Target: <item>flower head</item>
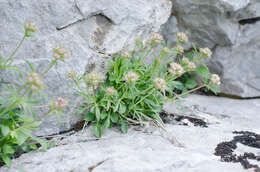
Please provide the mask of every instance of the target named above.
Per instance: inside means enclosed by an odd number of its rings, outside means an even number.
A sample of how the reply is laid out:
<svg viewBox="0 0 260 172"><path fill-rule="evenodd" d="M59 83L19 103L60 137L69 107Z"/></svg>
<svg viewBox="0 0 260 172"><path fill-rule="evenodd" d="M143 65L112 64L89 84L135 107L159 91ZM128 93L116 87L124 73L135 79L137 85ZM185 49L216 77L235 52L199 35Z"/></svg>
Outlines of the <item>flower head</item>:
<svg viewBox="0 0 260 172"><path fill-rule="evenodd" d="M108 87L107 89L106 87L106 92L108 96L112 96L117 94L117 91L112 87Z"/></svg>
<svg viewBox="0 0 260 172"><path fill-rule="evenodd" d="M190 70L194 70L196 68L196 64L195 63L190 61L188 58L184 57L182 60L182 61L186 66L187 64L188 69Z"/></svg>
<svg viewBox="0 0 260 172"><path fill-rule="evenodd" d="M68 101L65 99L61 97L58 97L53 103L53 108L57 110L62 110L66 108L68 104Z"/></svg>
<svg viewBox="0 0 260 172"><path fill-rule="evenodd" d="M177 32L177 37L179 42L187 43L188 42L188 38L186 34L183 32L179 32L178 34Z"/></svg>
<svg viewBox="0 0 260 172"><path fill-rule="evenodd" d="M130 58L131 56L129 52L124 52L120 55L125 58Z"/></svg>
<svg viewBox="0 0 260 172"><path fill-rule="evenodd" d="M184 48L180 45L177 45L176 50L178 53L182 54L184 52Z"/></svg>
<svg viewBox="0 0 260 172"><path fill-rule="evenodd" d="M31 89L36 91L42 89L44 86L44 84L42 80L40 75L37 73L33 72L28 76L27 80L29 84Z"/></svg>
<svg viewBox="0 0 260 172"><path fill-rule="evenodd" d="M86 83L90 85L96 86L102 81L102 77L97 73L96 72L93 72L89 73L86 77Z"/></svg>
<svg viewBox="0 0 260 172"><path fill-rule="evenodd" d="M70 56L69 52L63 47L59 46L58 46L54 48L53 51L53 57L57 60L61 60L68 59Z"/></svg>
<svg viewBox="0 0 260 172"><path fill-rule="evenodd" d="M170 51L168 47L164 47L162 50L162 52L167 53Z"/></svg>
<svg viewBox="0 0 260 172"><path fill-rule="evenodd" d="M208 48L200 48L199 50L202 55L208 57L206 58L210 58L212 55L212 51Z"/></svg>
<svg viewBox="0 0 260 172"><path fill-rule="evenodd" d="M153 33L150 38L150 42L153 43L158 44L162 42L163 40L163 39L162 35L161 35L157 33Z"/></svg>
<svg viewBox="0 0 260 172"><path fill-rule="evenodd" d="M180 64L173 62L170 64L170 68L169 66L168 71L173 75L178 75L178 76L183 74L184 73L184 69L183 68Z"/></svg>
<svg viewBox="0 0 260 172"><path fill-rule="evenodd" d="M210 82L211 84L219 86L221 84L220 77L216 74L212 74L210 80Z"/></svg>
<svg viewBox="0 0 260 172"><path fill-rule="evenodd" d="M67 73L67 77L71 78L75 78L76 76L76 72L72 70Z"/></svg>
<svg viewBox="0 0 260 172"><path fill-rule="evenodd" d="M25 22L24 25L25 30L28 32L37 32L37 28L34 23L30 22Z"/></svg>
<svg viewBox="0 0 260 172"><path fill-rule="evenodd" d="M165 80L162 78L155 78L154 80L154 84L156 88L162 92L165 92L166 88L167 90L167 85Z"/></svg>
<svg viewBox="0 0 260 172"><path fill-rule="evenodd" d="M127 75L126 73L124 77L125 81L130 83L131 82L135 82L139 79L139 75L136 73L131 71L127 73Z"/></svg>

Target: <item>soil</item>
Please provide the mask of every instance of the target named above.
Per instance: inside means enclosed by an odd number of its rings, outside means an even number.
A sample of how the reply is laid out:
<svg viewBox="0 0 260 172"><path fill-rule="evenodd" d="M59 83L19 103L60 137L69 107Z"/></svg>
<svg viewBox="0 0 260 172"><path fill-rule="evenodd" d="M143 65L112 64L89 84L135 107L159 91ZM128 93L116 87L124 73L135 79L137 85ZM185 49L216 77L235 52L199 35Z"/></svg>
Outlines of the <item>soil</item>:
<svg viewBox="0 0 260 172"><path fill-rule="evenodd" d="M187 127L188 123L184 121L187 120L195 126L204 127L204 128L208 127L207 122L204 121L204 120L188 116L177 115L173 114L169 114L164 111L163 110L160 114L160 116L164 123L170 123L170 121L173 122L171 121L176 121L178 125L186 125Z"/></svg>
<svg viewBox="0 0 260 172"><path fill-rule="evenodd" d="M249 159L250 160L255 160L259 162L260 162L260 156L255 155L255 154L250 152L246 152L242 155L238 155L234 153L234 151L237 147L237 143L241 143L242 144L250 147L259 148L260 150L260 135L252 132L244 131L234 131L233 133L237 135L235 136L234 137L232 141L219 143L215 149L215 155L219 156L221 157L221 161L226 162L240 163L245 169L249 169L253 168L255 172L260 172L260 168L258 165L250 163Z"/></svg>

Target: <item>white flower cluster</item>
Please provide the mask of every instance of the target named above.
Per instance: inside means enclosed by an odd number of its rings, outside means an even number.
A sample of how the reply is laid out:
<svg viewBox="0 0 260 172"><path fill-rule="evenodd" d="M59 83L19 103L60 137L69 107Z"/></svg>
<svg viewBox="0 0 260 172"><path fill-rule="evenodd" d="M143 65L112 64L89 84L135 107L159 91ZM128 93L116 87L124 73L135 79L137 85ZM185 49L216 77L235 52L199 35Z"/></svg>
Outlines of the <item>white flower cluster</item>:
<svg viewBox="0 0 260 172"><path fill-rule="evenodd" d="M188 58L184 57L182 60L183 63L187 65L189 71L190 70L194 70L196 68L196 64L195 63L190 61Z"/></svg>
<svg viewBox="0 0 260 172"><path fill-rule="evenodd" d="M53 103L53 108L57 110L62 110L66 108L68 104L68 101L65 99L61 97L58 97Z"/></svg>
<svg viewBox="0 0 260 172"><path fill-rule="evenodd" d="M214 86L215 85L219 86L221 83L220 78L217 74L213 74L211 75L210 84L211 82Z"/></svg>
<svg viewBox="0 0 260 172"><path fill-rule="evenodd" d="M184 69L183 68L180 64L173 62L169 65L171 66L168 68L169 73L171 73L173 75L177 75L178 76L183 74L184 73Z"/></svg>
<svg viewBox="0 0 260 172"><path fill-rule="evenodd" d="M209 48L205 47L207 48L201 48L199 49L200 53L208 58L210 58L212 56L212 52Z"/></svg>
<svg viewBox="0 0 260 172"><path fill-rule="evenodd" d="M69 52L63 47L59 46L58 46L54 48L53 51L53 57L57 60L61 60L68 59L70 56Z"/></svg>
<svg viewBox="0 0 260 172"><path fill-rule="evenodd" d="M35 26L36 25L31 22L25 22L24 25L25 30L31 32L37 32L37 27Z"/></svg>
<svg viewBox="0 0 260 172"><path fill-rule="evenodd" d="M71 71L68 72L67 75L69 78L75 78L76 76L76 71L71 70Z"/></svg>
<svg viewBox="0 0 260 172"><path fill-rule="evenodd" d="M154 84L156 88L162 92L165 92L166 88L167 90L167 85L165 80L162 78L155 78L154 80Z"/></svg>
<svg viewBox="0 0 260 172"><path fill-rule="evenodd" d="M186 34L183 32L179 32L178 34L177 32L177 37L179 42L186 43L188 42L188 38Z"/></svg>
<svg viewBox="0 0 260 172"><path fill-rule="evenodd" d="M163 36L157 33L153 33L150 38L150 41L153 43L157 43L158 44L162 42L163 40Z"/></svg>
<svg viewBox="0 0 260 172"><path fill-rule="evenodd" d="M184 52L184 48L180 45L177 45L176 47L176 51L181 54Z"/></svg>
<svg viewBox="0 0 260 172"><path fill-rule="evenodd" d="M86 77L86 83L93 86L98 86L98 84L102 81L102 77L97 73L96 72L93 72L89 73Z"/></svg>
<svg viewBox="0 0 260 172"><path fill-rule="evenodd" d="M130 83L131 82L135 82L139 79L139 75L136 73L131 71L127 73L127 75L126 73L124 77L125 81Z"/></svg>
<svg viewBox="0 0 260 172"><path fill-rule="evenodd" d="M117 94L117 91L112 87L108 87L107 89L106 87L106 92L108 96L112 96Z"/></svg>
<svg viewBox="0 0 260 172"><path fill-rule="evenodd" d="M33 72L28 76L27 80L29 84L31 89L36 91L42 89L44 86L44 84L42 80L40 75L37 73Z"/></svg>

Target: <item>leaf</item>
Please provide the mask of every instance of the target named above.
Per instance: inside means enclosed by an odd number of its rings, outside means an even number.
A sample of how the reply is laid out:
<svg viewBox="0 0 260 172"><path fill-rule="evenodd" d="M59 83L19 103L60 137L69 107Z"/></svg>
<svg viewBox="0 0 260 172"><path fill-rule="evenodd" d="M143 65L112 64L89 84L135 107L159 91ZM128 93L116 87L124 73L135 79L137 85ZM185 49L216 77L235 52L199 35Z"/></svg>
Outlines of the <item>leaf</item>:
<svg viewBox="0 0 260 172"><path fill-rule="evenodd" d="M25 61L27 65L28 65L32 72L36 71L35 70L32 64L27 60Z"/></svg>
<svg viewBox="0 0 260 172"><path fill-rule="evenodd" d="M2 149L4 150L2 151L6 154L12 154L16 151L12 148L13 147L7 144L5 144Z"/></svg>
<svg viewBox="0 0 260 172"><path fill-rule="evenodd" d="M106 118L108 115L107 113L103 112L101 112L101 118L102 120Z"/></svg>
<svg viewBox="0 0 260 172"><path fill-rule="evenodd" d="M101 126L97 123L96 124L92 126L92 131L96 137L101 138L102 132Z"/></svg>
<svg viewBox="0 0 260 172"><path fill-rule="evenodd" d="M95 119L95 114L91 112L87 112L85 116L84 115L84 120L88 121L89 122L96 120Z"/></svg>
<svg viewBox="0 0 260 172"><path fill-rule="evenodd" d="M10 131L10 128L8 126L2 125L1 126L1 131L3 135L4 136L8 135Z"/></svg>
<svg viewBox="0 0 260 172"><path fill-rule="evenodd" d="M5 164L10 168L12 164L11 160L9 156L5 154L0 154L1 157Z"/></svg>
<svg viewBox="0 0 260 172"><path fill-rule="evenodd" d="M191 89L197 86L197 82L193 79L190 79L185 82L185 87L189 89Z"/></svg>
<svg viewBox="0 0 260 172"><path fill-rule="evenodd" d="M100 110L97 106L95 109L95 112L96 120L99 121L101 117Z"/></svg>
<svg viewBox="0 0 260 172"><path fill-rule="evenodd" d="M181 90L184 88L183 84L179 81L171 81L170 84L172 88L175 88Z"/></svg>
<svg viewBox="0 0 260 172"><path fill-rule="evenodd" d="M127 133L128 129L128 123L124 121L122 122L121 123L121 130L123 133Z"/></svg>
<svg viewBox="0 0 260 172"><path fill-rule="evenodd" d="M119 113L122 114L126 112L126 105L124 103L120 103L119 109Z"/></svg>
<svg viewBox="0 0 260 172"><path fill-rule="evenodd" d="M215 94L219 93L220 92L220 88L218 86L210 84L210 85L207 86L207 88Z"/></svg>
<svg viewBox="0 0 260 172"><path fill-rule="evenodd" d="M19 145L22 145L31 135L31 130L25 129L20 129L22 130L18 130L16 133L17 135L16 139L16 143Z"/></svg>
<svg viewBox="0 0 260 172"><path fill-rule="evenodd" d="M204 79L204 83L205 82L209 79L211 75L208 68L204 63L203 65L197 66L196 70L199 75Z"/></svg>
<svg viewBox="0 0 260 172"><path fill-rule="evenodd" d="M33 138L33 140L35 140L37 142L41 145L41 149L44 151L46 151L48 148L48 144L46 140L45 139L37 138Z"/></svg>
<svg viewBox="0 0 260 172"><path fill-rule="evenodd" d="M115 123L118 121L118 117L119 118L117 113L112 113L110 117L112 122Z"/></svg>
<svg viewBox="0 0 260 172"><path fill-rule="evenodd" d="M110 116L107 116L107 117L103 125L104 128L109 128L110 126Z"/></svg>

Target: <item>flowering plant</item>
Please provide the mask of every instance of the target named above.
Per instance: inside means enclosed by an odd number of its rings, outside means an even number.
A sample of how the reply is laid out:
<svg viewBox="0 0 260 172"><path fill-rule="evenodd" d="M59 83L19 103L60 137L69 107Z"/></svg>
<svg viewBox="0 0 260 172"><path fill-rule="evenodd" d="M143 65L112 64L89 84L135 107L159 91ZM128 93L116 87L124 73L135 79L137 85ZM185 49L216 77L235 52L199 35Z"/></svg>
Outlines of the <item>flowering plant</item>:
<svg viewBox="0 0 260 172"><path fill-rule="evenodd" d="M216 74L211 75L206 65L201 62L201 59L211 57L211 52L208 48L200 49L200 53L196 48L184 58L184 49L181 45L189 41L185 33L178 33L178 41L176 46L172 48L168 48L161 35L157 34L153 34L149 40L144 44L141 39L137 39L135 49L131 52L123 52L114 56L114 59L110 61L110 68L104 80L97 72L92 72L79 77L74 74L72 78L77 86L79 94L85 98L84 104L80 108L78 113L85 113L84 117L85 121L93 123L92 130L97 137L101 137L103 130L115 126L120 126L122 132L126 133L128 129L128 124L140 125L144 125L148 122L152 122L159 126L164 126L159 114L162 109L164 101L173 101L192 92L204 87L209 89L216 93L219 91L220 78ZM185 74L190 74L196 72L201 76L203 82L200 86L192 76L185 84L177 80ZM145 65L145 58L155 56L151 64ZM185 91L178 95L174 91L181 88ZM86 87L83 88L79 86L81 81L86 82ZM160 48L159 53L153 52L157 46Z"/></svg>
<svg viewBox="0 0 260 172"><path fill-rule="evenodd" d="M43 118L53 113L58 113L65 109L68 103L66 99L60 97L53 101L53 103L49 106L49 110L44 114L36 116L33 106L36 105L44 105L44 99L38 98L43 96L42 91L45 87L43 80L46 73L56 64L58 60L63 60L69 57L68 52L63 48L59 47L54 49L53 53L54 59L50 63L45 71L38 73L30 62L26 61L31 71L27 73L27 78L24 83L20 86L8 83L0 82L0 89L1 87L0 98L0 165L7 164L10 168L11 164L11 158L22 152L37 149L40 143L42 149L46 149L49 145L44 140L33 136L31 131L38 129ZM0 72L10 72L10 70L14 69L18 72L20 77L24 78L18 67L12 65L16 53L26 38L32 37L37 30L36 26L30 22L25 22L24 27L25 31L22 39L12 54L7 58L0 57ZM1 82L1 75L0 80Z"/></svg>

